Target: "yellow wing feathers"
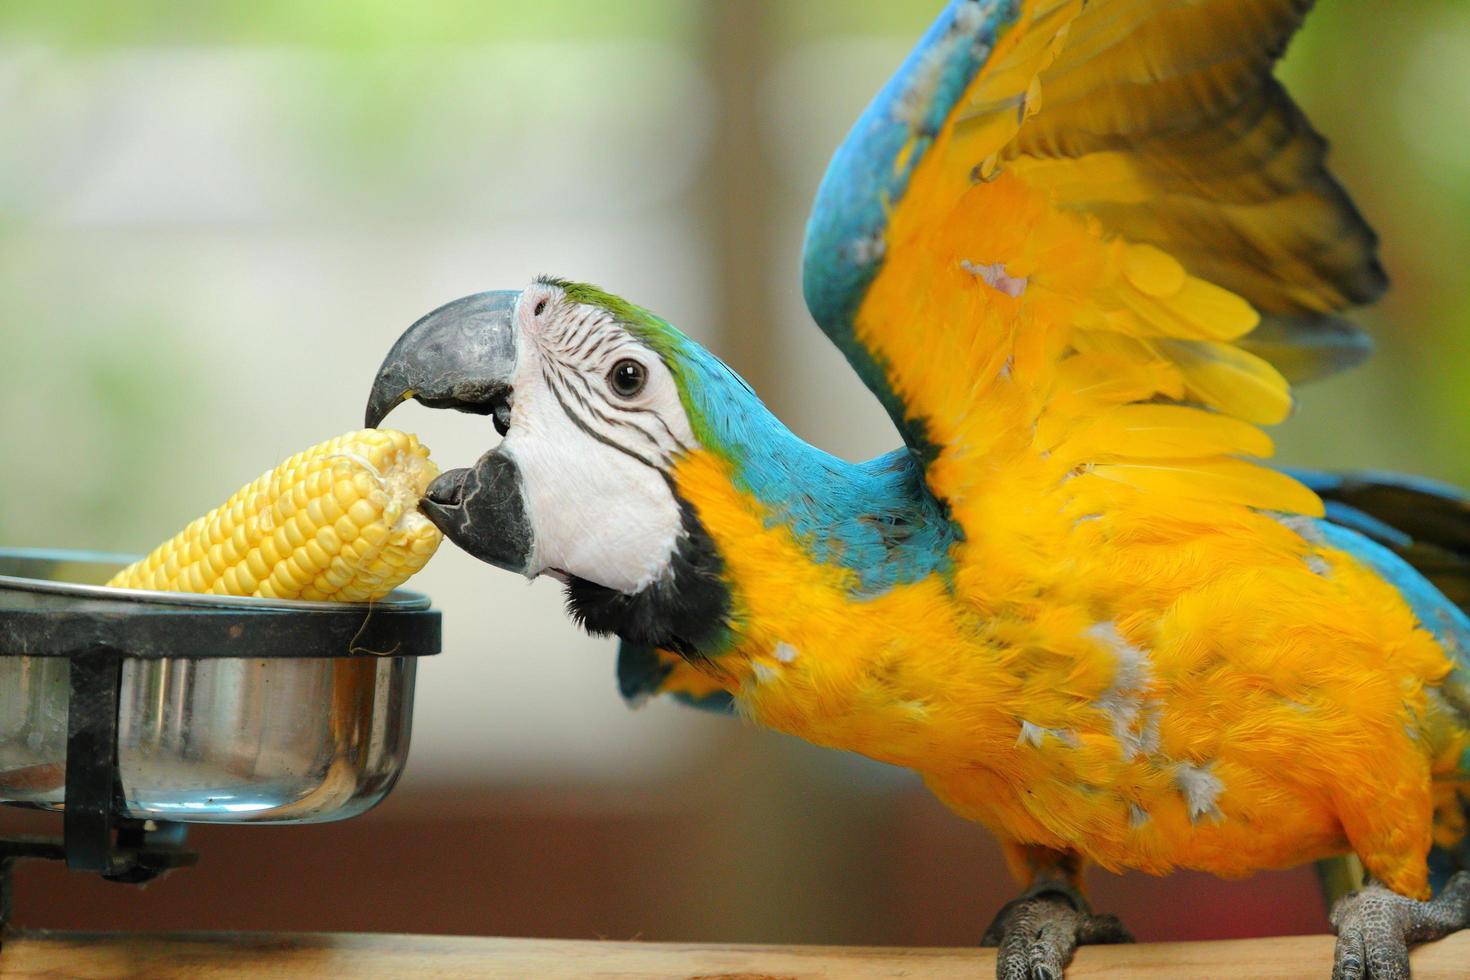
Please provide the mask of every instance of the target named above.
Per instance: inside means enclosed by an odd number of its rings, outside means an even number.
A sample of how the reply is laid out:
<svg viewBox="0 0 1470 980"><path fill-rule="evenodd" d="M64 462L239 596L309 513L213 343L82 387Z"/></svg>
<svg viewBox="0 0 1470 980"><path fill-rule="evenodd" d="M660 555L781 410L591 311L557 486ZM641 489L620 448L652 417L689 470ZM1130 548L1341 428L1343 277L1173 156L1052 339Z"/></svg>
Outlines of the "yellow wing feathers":
<svg viewBox="0 0 1470 980"><path fill-rule="evenodd" d="M1383 286L1370 231L1322 167L1323 144L1268 72L1309 4L1231 0L1177 5L1141 0L1041 0L1024 6L914 169L906 192L890 211L884 260L856 316L855 335L885 366L888 381L941 453L927 476L933 489L953 504L982 491L994 475L1024 459L1049 461L1041 469L1062 480L1086 471L1140 491L1319 515L1316 496L1289 479L1238 458L1269 456L1272 443L1253 426L1283 421L1292 405L1287 377L1243 344L1266 316L1293 318L1283 351L1312 330L1341 328L1325 314L1374 297ZM1303 358L1293 364L1294 374L1311 373ZM920 323L925 343L912 342Z"/></svg>

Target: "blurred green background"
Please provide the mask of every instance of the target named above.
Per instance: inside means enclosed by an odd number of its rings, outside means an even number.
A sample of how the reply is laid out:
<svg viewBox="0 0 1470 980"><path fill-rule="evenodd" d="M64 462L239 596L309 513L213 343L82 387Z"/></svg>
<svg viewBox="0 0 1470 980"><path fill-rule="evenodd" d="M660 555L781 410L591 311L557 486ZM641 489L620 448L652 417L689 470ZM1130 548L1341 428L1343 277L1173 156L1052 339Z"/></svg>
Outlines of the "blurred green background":
<svg viewBox="0 0 1470 980"><path fill-rule="evenodd" d="M0 8L0 395L8 479L0 482L0 545L144 551L286 454L357 425L373 370L404 326L445 299L550 273L598 282L664 313L727 359L809 440L854 459L889 449L897 440L885 417L807 319L800 300L797 257L807 205L833 146L938 9L939 3L725 2L74 2L7 0ZM378 812L336 828L206 831L204 864L141 893L29 869L17 908L21 923L60 926L327 928L663 938L935 943L973 942L1011 887L985 834L943 813L908 774L661 703L630 714L614 693L611 643L580 637L564 619L553 583L526 585L447 548L415 582L446 611L446 654L422 667L413 764L400 790ZM1310 16L1281 73L1332 146L1334 168L1380 234L1393 291L1362 318L1380 343L1371 365L1301 392L1299 412L1277 432L1283 462L1315 466L1393 468L1470 483L1464 390L1470 381L1470 3L1329 0ZM1190 875L1163 882L1098 875L1097 897L1146 938L1319 930L1325 925L1306 870L1229 885ZM396 424L421 432L443 465L465 465L492 439L483 422L408 407Z"/></svg>

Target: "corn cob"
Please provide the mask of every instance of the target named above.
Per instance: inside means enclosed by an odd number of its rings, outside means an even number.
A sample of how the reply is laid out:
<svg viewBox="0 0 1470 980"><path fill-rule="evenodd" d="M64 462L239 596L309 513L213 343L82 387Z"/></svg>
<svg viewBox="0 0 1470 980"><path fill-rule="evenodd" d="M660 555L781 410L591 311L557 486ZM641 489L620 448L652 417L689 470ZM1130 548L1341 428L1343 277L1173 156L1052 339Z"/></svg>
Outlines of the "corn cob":
<svg viewBox="0 0 1470 980"><path fill-rule="evenodd" d="M368 429L342 435L297 454L235 493L226 503L189 524L182 532L115 576L108 585L127 588L308 600L363 601L381 598L420 569L434 553L443 536L417 509L418 500L439 471L415 436L387 429Z"/></svg>

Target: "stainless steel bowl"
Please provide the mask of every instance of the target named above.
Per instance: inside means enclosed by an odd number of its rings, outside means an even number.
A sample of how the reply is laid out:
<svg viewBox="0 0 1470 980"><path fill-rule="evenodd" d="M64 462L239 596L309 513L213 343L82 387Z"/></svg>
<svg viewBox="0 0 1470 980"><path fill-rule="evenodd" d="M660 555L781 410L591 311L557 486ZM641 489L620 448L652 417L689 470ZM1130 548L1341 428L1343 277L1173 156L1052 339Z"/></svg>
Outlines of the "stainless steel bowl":
<svg viewBox="0 0 1470 980"><path fill-rule="evenodd" d="M426 597L401 591L371 605L280 601L109 589L100 585L132 558L79 553L0 550L0 802L49 809L63 809L68 719L69 663L65 656L32 656L36 635L71 644L69 616L81 609L105 624L133 617L170 643L172 622L229 623L222 633L194 629L188 634L219 647L188 649L192 656L129 657L122 662L117 759L125 817L209 823L329 821L358 815L383 799L402 771L409 747L416 655L314 656L313 639L337 631L321 653L345 653L354 619L391 633L393 621L432 616L432 648L415 652L437 653L438 620ZM231 643L285 623L305 656L244 658L204 655L234 649ZM5 616L30 615L29 647L8 648Z"/></svg>

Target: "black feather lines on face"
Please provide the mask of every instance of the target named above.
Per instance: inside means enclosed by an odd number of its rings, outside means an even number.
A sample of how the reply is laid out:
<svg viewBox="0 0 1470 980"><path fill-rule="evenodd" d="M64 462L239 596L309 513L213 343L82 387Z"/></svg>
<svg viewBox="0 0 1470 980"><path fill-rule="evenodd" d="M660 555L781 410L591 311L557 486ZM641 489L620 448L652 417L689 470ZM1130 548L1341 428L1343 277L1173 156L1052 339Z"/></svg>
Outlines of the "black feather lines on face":
<svg viewBox="0 0 1470 980"><path fill-rule="evenodd" d="M635 594L623 593L573 576L565 589L568 612L592 635L615 634L629 642L666 649L690 658L714 653L728 635L731 604L730 595L724 579L724 562L691 506L678 497L683 529L663 576Z"/></svg>
<svg viewBox="0 0 1470 980"><path fill-rule="evenodd" d="M558 322L559 331L545 340L542 376L564 413L584 433L658 471L672 456L688 451L655 409L613 401L606 387L605 374L608 361L629 344L642 348L606 311L578 307L576 316ZM660 437L660 433L668 438L667 446Z"/></svg>

